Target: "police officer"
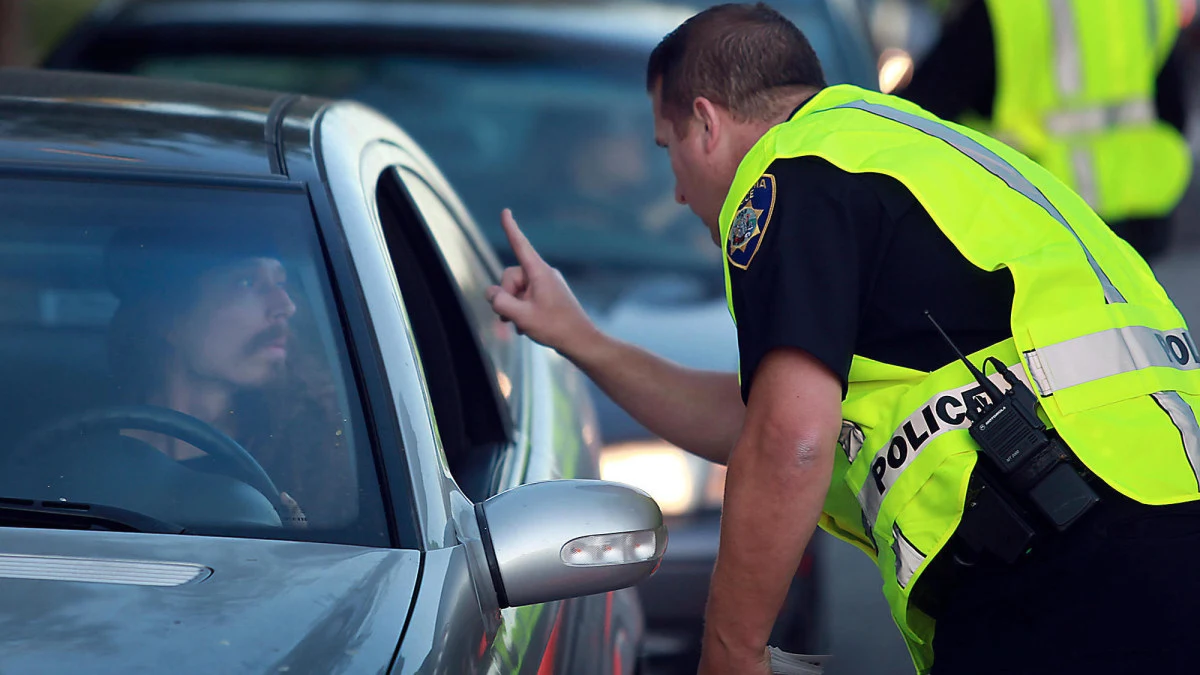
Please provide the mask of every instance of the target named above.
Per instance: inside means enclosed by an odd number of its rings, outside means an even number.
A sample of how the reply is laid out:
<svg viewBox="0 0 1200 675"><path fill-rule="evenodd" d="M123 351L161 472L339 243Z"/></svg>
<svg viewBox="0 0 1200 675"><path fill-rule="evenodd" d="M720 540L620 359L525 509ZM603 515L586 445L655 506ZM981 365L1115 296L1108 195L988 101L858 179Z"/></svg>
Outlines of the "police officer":
<svg viewBox="0 0 1200 675"><path fill-rule="evenodd" d="M671 443L728 466L720 548L708 599L701 672L768 674L766 642L790 580L817 525L860 548L878 563L884 594L920 673L1192 672L1190 649L1200 585L1192 567L1200 555L1200 430L1194 405L1200 390L1197 350L1181 316L1142 260L1113 234L1079 196L1026 157L983 135L947 124L907 101L845 85L826 86L820 64L802 32L773 10L760 5L717 5L698 14L665 38L650 57L647 77L658 144L665 148L677 179L676 196L699 216L724 252L727 295L739 336L740 373L701 372L674 364L598 332L562 280L528 243L508 210L501 219L519 261L487 294L496 312L579 366L636 419ZM956 356L947 339L991 375L975 374ZM1036 457L1005 475L1003 463Z"/></svg>
<svg viewBox="0 0 1200 675"><path fill-rule="evenodd" d="M1172 214L1188 185L1192 159L1183 135L1187 119L1182 55L1176 44L1180 26L1180 0L961 0L950 9L939 40L918 67L909 85L896 93L944 119L965 123L1009 144L1042 164L1081 196L1120 235L1148 259L1160 254L1170 241Z"/></svg>

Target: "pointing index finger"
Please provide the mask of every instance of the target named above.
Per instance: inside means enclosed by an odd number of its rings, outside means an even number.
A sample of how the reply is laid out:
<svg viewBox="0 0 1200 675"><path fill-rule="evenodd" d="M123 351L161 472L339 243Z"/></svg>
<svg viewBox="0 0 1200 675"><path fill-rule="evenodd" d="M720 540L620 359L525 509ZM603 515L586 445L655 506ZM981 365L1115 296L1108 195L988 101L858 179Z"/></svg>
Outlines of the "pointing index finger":
<svg viewBox="0 0 1200 675"><path fill-rule="evenodd" d="M501 218L502 224L508 240L521 267L528 273L533 267L544 263L536 251L520 229L512 214L511 210L506 208L502 211Z"/></svg>

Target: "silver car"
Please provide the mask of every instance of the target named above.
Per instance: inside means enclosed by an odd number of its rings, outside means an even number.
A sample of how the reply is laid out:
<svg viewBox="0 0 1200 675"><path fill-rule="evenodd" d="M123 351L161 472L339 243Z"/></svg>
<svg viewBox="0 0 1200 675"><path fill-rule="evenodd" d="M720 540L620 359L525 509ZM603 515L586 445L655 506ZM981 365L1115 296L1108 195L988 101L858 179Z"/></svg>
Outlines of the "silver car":
<svg viewBox="0 0 1200 675"><path fill-rule="evenodd" d="M687 208L674 202L674 179L665 154L653 144L653 120L645 85L646 59L659 40L706 4L688 1L505 2L364 0L123 0L108 3L64 37L44 63L45 67L95 70L295 90L365 102L398 121L431 153L480 222L482 232L506 257L508 248L495 213L510 206L539 253L563 273L593 319L608 333L691 367L729 371L737 369L737 337L726 306L719 250ZM659 502L671 531L671 546L658 573L639 586L648 624L644 655L657 673L696 672L708 587L718 547L725 468L692 456L656 437L592 385L598 415L602 477L644 488ZM776 4L808 34L830 81L876 86L875 60L855 0L789 0ZM817 653L825 649L827 620L818 536L797 570L771 636L772 644L791 651Z"/></svg>
<svg viewBox="0 0 1200 675"><path fill-rule="evenodd" d="M632 673L644 625L633 585L656 570L667 542L661 513L647 493L598 479L597 425L584 382L573 367L496 319L483 297L499 270L497 259L434 164L399 127L363 105L250 90L110 76L0 69L0 429L0 673Z"/></svg>

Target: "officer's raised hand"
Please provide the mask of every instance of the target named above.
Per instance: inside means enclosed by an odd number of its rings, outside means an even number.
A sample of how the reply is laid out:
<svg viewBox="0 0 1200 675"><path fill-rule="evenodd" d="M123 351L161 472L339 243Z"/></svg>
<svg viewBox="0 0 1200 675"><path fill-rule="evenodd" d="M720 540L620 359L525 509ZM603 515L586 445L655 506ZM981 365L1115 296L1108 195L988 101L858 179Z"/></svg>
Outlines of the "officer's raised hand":
<svg viewBox="0 0 1200 675"><path fill-rule="evenodd" d="M505 208L501 216L502 225L519 264L504 270L500 285L487 289L487 297L495 312L503 318L514 323L519 331L540 343L564 353L574 346L596 334L596 329L578 302L560 273L543 260L521 231L510 210Z"/></svg>

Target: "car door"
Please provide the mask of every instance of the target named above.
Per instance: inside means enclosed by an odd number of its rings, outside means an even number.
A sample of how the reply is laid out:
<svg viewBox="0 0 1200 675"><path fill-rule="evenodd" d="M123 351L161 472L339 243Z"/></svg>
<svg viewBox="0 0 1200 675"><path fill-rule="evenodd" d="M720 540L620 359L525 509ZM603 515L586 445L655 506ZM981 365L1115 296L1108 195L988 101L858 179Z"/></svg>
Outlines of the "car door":
<svg viewBox="0 0 1200 675"><path fill-rule="evenodd" d="M437 186L441 176L421 170L416 162L394 168L394 175L383 180L398 180L445 264L444 273L451 278L461 306L489 363L479 387L499 382L501 398L494 401L513 422L513 435L492 461L486 497L521 484L563 478L598 478L596 419L581 374L563 358L523 337L517 339L512 325L498 319L486 300L485 289L498 281L498 269L486 245L472 235L475 227L447 185ZM506 610L523 632L549 612L554 616L553 627L541 663L559 663L559 672L629 673L634 666L641 628L641 610L633 589L574 599L555 607L537 607Z"/></svg>
<svg viewBox="0 0 1200 675"><path fill-rule="evenodd" d="M631 671L635 661L629 652L615 658L605 642L628 648L637 641L628 594L606 594L501 610L487 562L470 543L479 539L474 504L507 488L547 477L560 477L596 462L577 459L585 449L580 400L561 398L557 406L537 402L545 381L566 368L565 362L537 364L549 355L493 316L481 293L500 271L486 248L473 241L469 223L455 215L455 200L430 162L391 122L357 105L340 103L324 112L319 142L331 193L357 267L386 371L401 416L413 421L414 437L404 439L424 551L422 583L392 670L401 673L615 672ZM566 644L586 620L595 650L587 652ZM576 459L558 460L556 447L574 426L574 443L561 443ZM556 419L539 419L540 414L564 413Z"/></svg>
<svg viewBox="0 0 1200 675"><path fill-rule="evenodd" d="M521 481L518 467L527 463L528 443L518 436L520 416L527 407L528 392L522 390L521 358L514 353L516 335L498 326L481 327L470 307L475 296L481 295L490 278L472 265L459 241L443 246L431 233L445 225L437 196L410 163L396 163L386 168L375 180L375 197L383 231L415 341L441 453L455 487L475 504ZM494 597L484 601L499 612L494 634L481 635L480 659L474 672L538 672L548 654L552 659L557 617L565 602L500 609ZM480 330L491 331L485 340Z"/></svg>

